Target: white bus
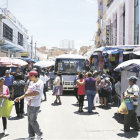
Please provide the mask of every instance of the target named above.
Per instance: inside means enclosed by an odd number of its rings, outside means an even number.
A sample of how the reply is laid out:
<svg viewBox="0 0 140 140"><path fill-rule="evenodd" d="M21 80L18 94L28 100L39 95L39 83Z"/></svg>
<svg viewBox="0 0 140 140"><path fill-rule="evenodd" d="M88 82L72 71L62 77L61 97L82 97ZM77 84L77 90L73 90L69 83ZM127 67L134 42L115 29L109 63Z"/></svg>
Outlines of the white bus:
<svg viewBox="0 0 140 140"><path fill-rule="evenodd" d="M74 80L76 76L78 73L79 72L85 72L86 67L85 63L86 61L85 57L79 55L71 54L63 54L65 55L61 55L57 57L56 56L55 65L55 73L57 72L61 72L62 74L62 80L63 90L66 91L70 90L73 91L74 89Z"/></svg>

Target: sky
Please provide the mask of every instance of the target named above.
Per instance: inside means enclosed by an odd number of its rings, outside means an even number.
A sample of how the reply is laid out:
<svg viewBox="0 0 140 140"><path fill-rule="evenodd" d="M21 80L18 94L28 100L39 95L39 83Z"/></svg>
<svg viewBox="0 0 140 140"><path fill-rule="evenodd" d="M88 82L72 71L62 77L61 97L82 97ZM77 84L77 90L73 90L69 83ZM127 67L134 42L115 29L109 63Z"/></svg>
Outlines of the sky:
<svg viewBox="0 0 140 140"><path fill-rule="evenodd" d="M53 46L59 46L61 40L67 39L71 40L75 40L75 46L78 47L85 45L88 45L93 44L93 38L97 29L97 15L98 17L97 8L97 0L8 0L8 8L24 26L26 28L27 28L30 36L33 35L34 42L37 42L37 47L44 46L52 47ZM7 1L5 0L0 0L1 1Z"/></svg>

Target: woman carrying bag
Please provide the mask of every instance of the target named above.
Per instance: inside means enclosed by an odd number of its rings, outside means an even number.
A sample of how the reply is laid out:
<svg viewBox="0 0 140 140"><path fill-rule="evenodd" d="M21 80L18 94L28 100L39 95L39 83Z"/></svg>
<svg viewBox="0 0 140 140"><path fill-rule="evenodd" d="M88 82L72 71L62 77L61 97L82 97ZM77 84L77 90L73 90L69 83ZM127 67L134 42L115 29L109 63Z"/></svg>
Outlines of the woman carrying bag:
<svg viewBox="0 0 140 140"><path fill-rule="evenodd" d="M84 96L85 96L85 81L83 75L84 74L80 74L79 76L79 80L77 80L76 84L78 88L78 94L79 104L79 108L78 112L83 112Z"/></svg>
<svg viewBox="0 0 140 140"><path fill-rule="evenodd" d="M9 89L8 87L4 85L5 79L1 77L0 78L0 99L2 99L2 101L0 105L1 108L4 104L4 100L6 99L9 99L10 98L10 94ZM7 127L7 118L6 117L2 117L3 127L5 137L7 134L8 136Z"/></svg>
<svg viewBox="0 0 140 140"><path fill-rule="evenodd" d="M130 127L134 128L134 130L139 131L139 125L137 119L136 113L136 109L138 104L139 88L137 84L136 86L137 78L135 76L131 76L129 79L129 86L125 93L124 94L124 100L127 106L128 110L128 114L125 114L124 117L124 132L128 132L130 131Z"/></svg>

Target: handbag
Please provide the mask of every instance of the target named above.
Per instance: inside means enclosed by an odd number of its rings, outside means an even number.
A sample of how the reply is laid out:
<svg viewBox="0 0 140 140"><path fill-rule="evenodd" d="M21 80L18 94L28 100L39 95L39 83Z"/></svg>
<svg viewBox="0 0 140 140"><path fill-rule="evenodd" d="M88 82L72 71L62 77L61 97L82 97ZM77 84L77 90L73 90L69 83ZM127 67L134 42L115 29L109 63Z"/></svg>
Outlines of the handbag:
<svg viewBox="0 0 140 140"><path fill-rule="evenodd" d="M128 109L126 104L124 100L123 100L118 110L118 113L123 114L128 114Z"/></svg>
<svg viewBox="0 0 140 140"><path fill-rule="evenodd" d="M97 92L94 98L94 104L99 104L100 102L99 94Z"/></svg>
<svg viewBox="0 0 140 140"><path fill-rule="evenodd" d="M0 117L4 117L9 118L10 115L12 110L13 105L13 101L11 101L7 99L0 98Z"/></svg>
<svg viewBox="0 0 140 140"><path fill-rule="evenodd" d="M127 106L128 111L129 110L133 110L134 109L133 100L129 98L127 99L125 99L125 102Z"/></svg>

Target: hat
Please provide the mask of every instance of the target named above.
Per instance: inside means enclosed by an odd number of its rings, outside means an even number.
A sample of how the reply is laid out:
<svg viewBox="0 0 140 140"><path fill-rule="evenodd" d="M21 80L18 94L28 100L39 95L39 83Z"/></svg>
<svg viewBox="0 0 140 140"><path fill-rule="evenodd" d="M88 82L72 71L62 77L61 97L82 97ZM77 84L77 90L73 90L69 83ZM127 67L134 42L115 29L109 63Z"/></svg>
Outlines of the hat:
<svg viewBox="0 0 140 140"><path fill-rule="evenodd" d="M98 72L96 69L93 73L93 74L97 74Z"/></svg>
<svg viewBox="0 0 140 140"><path fill-rule="evenodd" d="M102 77L105 78L107 77L106 74L103 74Z"/></svg>
<svg viewBox="0 0 140 140"><path fill-rule="evenodd" d="M10 70L6 70L5 73L10 73Z"/></svg>
<svg viewBox="0 0 140 140"><path fill-rule="evenodd" d="M33 76L37 76L38 74L39 73L35 71L31 71L27 74L29 75L26 75L26 77Z"/></svg>
<svg viewBox="0 0 140 140"><path fill-rule="evenodd" d="M0 76L0 81L5 80L5 78L1 77Z"/></svg>
<svg viewBox="0 0 140 140"><path fill-rule="evenodd" d="M137 77L136 76L132 76L128 78L128 80L133 81L137 81Z"/></svg>

